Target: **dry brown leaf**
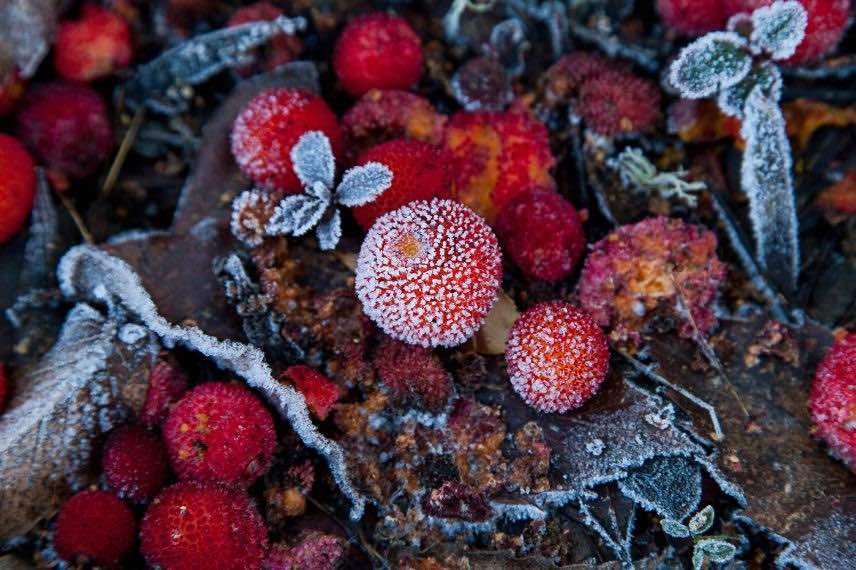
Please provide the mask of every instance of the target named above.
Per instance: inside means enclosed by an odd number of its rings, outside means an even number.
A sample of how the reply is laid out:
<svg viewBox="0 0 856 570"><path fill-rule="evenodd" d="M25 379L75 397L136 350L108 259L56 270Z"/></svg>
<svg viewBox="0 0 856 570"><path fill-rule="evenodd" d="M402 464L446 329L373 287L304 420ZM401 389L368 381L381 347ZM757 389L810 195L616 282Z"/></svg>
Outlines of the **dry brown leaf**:
<svg viewBox="0 0 856 570"><path fill-rule="evenodd" d="M485 355L499 355L505 353L507 339L512 326L519 316L519 312L514 302L504 291L500 290L496 303L488 314L484 323L474 337L476 352Z"/></svg>

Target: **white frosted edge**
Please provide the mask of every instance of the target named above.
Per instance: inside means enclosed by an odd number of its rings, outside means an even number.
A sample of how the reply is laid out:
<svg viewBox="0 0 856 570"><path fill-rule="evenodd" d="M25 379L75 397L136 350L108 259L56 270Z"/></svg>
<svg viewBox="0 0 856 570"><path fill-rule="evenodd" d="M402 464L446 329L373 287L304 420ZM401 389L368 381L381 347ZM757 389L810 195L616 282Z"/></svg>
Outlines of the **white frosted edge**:
<svg viewBox="0 0 856 570"><path fill-rule="evenodd" d="M209 335L196 327L183 327L171 324L159 314L156 306L132 268L122 260L90 246L82 245L73 248L61 259L58 270L60 288L65 296L71 298L93 298L109 303L115 299L140 319L145 326L169 343L179 343L212 358L218 365L231 370L246 380L248 385L261 391L267 399L291 425L303 442L324 456L340 489L352 502L350 516L352 520L361 519L365 505L365 498L354 487L349 478L344 451L338 444L323 436L312 422L304 398L300 392L275 380L261 350L253 346L234 341L224 341ZM79 290L76 279L83 283Z"/></svg>

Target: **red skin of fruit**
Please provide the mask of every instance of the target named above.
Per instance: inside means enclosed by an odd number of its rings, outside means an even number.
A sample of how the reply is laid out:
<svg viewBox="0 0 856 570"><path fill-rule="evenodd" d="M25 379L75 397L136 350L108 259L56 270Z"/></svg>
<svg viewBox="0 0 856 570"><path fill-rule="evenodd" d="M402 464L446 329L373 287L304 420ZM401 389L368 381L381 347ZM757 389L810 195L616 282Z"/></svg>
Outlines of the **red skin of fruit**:
<svg viewBox="0 0 856 570"><path fill-rule="evenodd" d="M585 82L580 90L579 104L577 109L589 128L601 135L608 137L640 133L653 128L660 116L660 95L658 87L652 82L624 71L606 71L601 74Z"/></svg>
<svg viewBox="0 0 856 570"><path fill-rule="evenodd" d="M6 373L5 364L0 363L0 416L5 411L10 391L9 381Z"/></svg>
<svg viewBox="0 0 856 570"><path fill-rule="evenodd" d="M442 144L447 118L438 112L428 100L418 95L400 90L375 90L365 93L342 118L342 127L345 134L347 151L350 156L355 156L377 144L399 138L415 139L436 145Z"/></svg>
<svg viewBox="0 0 856 570"><path fill-rule="evenodd" d="M481 325L496 299L501 280L502 262L498 242L493 232L483 219L460 203L450 200L434 199L430 201L416 201L380 217L367 234L359 253L355 286L365 314L392 337L410 344L425 346L455 346L470 338Z"/></svg>
<svg viewBox="0 0 856 570"><path fill-rule="evenodd" d="M323 99L305 90L285 88L275 88L263 92L252 99L237 117L231 136L231 146L232 152L241 170L256 183L270 190L277 190L290 194L303 192L303 188L293 169L289 152L301 136L308 131L321 131L329 138L334 155L341 156L343 148L342 135L336 116Z"/></svg>
<svg viewBox="0 0 856 570"><path fill-rule="evenodd" d="M549 145L548 133L545 126L527 111L517 109L505 112L458 112L452 118L446 130L445 146L451 157L451 170L453 174L453 196L491 223L502 208L512 197L534 186L550 187L553 183L549 170L556 164Z"/></svg>
<svg viewBox="0 0 856 570"><path fill-rule="evenodd" d="M287 377L303 395L311 412L320 420L325 420L334 406L340 398L341 392L337 384L318 372L307 366L297 365L287 368L283 375Z"/></svg>
<svg viewBox="0 0 856 570"><path fill-rule="evenodd" d="M348 23L337 40L334 50L333 66L340 83L345 91L356 98L372 89L409 89L417 84L422 75L423 57L420 38L404 19L384 13L372 13L355 19Z"/></svg>
<svg viewBox="0 0 856 570"><path fill-rule="evenodd" d="M261 568L268 542L267 533L263 520L249 496L241 489L215 483L183 482L167 487L150 505L142 521L140 530L141 552L150 566L173 570L249 570Z"/></svg>
<svg viewBox="0 0 856 570"><path fill-rule="evenodd" d="M436 198L451 198L451 177L448 167L448 161L439 147L423 142L405 139L399 139L375 146L362 154L356 162L359 166L370 162L378 162L388 166L393 173L392 185L372 202L353 208L352 213L358 224L367 231L379 216L396 209L412 201Z"/></svg>
<svg viewBox="0 0 856 570"><path fill-rule="evenodd" d="M35 87L28 91L16 121L18 136L31 150L39 161L56 173L74 178L82 178L93 174L109 154L113 145L113 135L105 104L98 93L84 84L58 82Z"/></svg>
<svg viewBox="0 0 856 570"><path fill-rule="evenodd" d="M241 385L219 382L212 382L197 386L181 399L172 410L163 426L163 435L173 470L181 480L217 481L248 486L269 469L276 441L275 427L270 413L253 393Z"/></svg>
<svg viewBox="0 0 856 570"><path fill-rule="evenodd" d="M0 117L10 114L24 94L25 86L25 82L16 68L4 77L0 78Z"/></svg>
<svg viewBox="0 0 856 570"><path fill-rule="evenodd" d="M67 20L60 23L57 29L54 51L54 66L61 77L68 80L86 82L111 75L114 71L126 67L131 61L133 53L130 28L127 22L118 14L94 4L85 4L82 9L82 14L80 20Z"/></svg>
<svg viewBox="0 0 856 570"><path fill-rule="evenodd" d="M809 401L811 415L816 427L816 435L826 441L833 455L844 461L852 471L856 472L856 333L848 333L834 344L823 357L816 370Z"/></svg>
<svg viewBox="0 0 856 570"><path fill-rule="evenodd" d="M397 400L415 400L425 408L436 410L444 406L452 393L452 380L440 361L428 348L410 345L385 337L375 354L373 363L381 382Z"/></svg>
<svg viewBox="0 0 856 570"><path fill-rule="evenodd" d="M284 34L276 34L270 41L268 45L260 49L259 59L264 69L271 70L292 60L302 51L302 43L296 35ZM232 27L258 21L271 21L283 15L283 10L269 2L257 2L247 6L243 6L234 12L227 22L227 27ZM238 69L240 75L247 77L253 74L258 66L250 65Z"/></svg>
<svg viewBox="0 0 856 570"><path fill-rule="evenodd" d="M529 279L553 282L562 280L571 274L585 251L586 239L581 220L572 204L553 190L533 189L514 198L502 209L496 221L495 228L501 244L513 261Z"/></svg>
<svg viewBox="0 0 856 570"><path fill-rule="evenodd" d="M793 56L787 60L788 63L799 64L815 62L834 50L842 38L849 22L851 0L799 0L806 10L808 17L805 38L798 46ZM774 0L722 0L728 17L738 13L750 13L759 7L771 5Z"/></svg>
<svg viewBox="0 0 856 570"><path fill-rule="evenodd" d="M722 0L657 0L657 7L660 15L666 25L686 35L695 36L711 31L724 29L727 19L724 5Z"/></svg>
<svg viewBox="0 0 856 570"><path fill-rule="evenodd" d="M167 358L158 361L150 373L149 382L146 398L140 417L142 424L150 428L160 425L166 418L173 405L181 398L188 389L189 383L187 376L177 364Z"/></svg>
<svg viewBox="0 0 856 570"><path fill-rule="evenodd" d="M18 140L10 136L0 133L0 185L0 244L7 242L21 230L25 223L32 208L35 194L36 184L35 164L26 149Z"/></svg>
<svg viewBox="0 0 856 570"><path fill-rule="evenodd" d="M54 545L61 558L66 561L72 563L79 559L91 561L100 566L115 567L134 544L136 533L136 522L132 511L118 498L110 492L91 490L78 493L66 502L59 511L54 538Z"/></svg>
<svg viewBox="0 0 856 570"><path fill-rule="evenodd" d="M606 337L588 313L565 302L553 301L536 305L521 315L512 327L507 344L506 358L510 380L516 392L531 406L541 411L562 413L579 407L596 393L606 376L608 369L609 351Z"/></svg>
<svg viewBox="0 0 856 570"><path fill-rule="evenodd" d="M102 459L102 468L104 479L108 486L116 491L119 496L135 502L145 502L153 498L163 486L169 474L169 465L166 450L160 438L153 432L139 426L127 425L116 429L108 437L105 443Z"/></svg>
<svg viewBox="0 0 856 570"><path fill-rule="evenodd" d="M566 104L570 103L584 83L606 71L620 71L624 69L623 65L596 52L574 51L562 57L551 66L546 73L546 94L549 101L554 104Z"/></svg>

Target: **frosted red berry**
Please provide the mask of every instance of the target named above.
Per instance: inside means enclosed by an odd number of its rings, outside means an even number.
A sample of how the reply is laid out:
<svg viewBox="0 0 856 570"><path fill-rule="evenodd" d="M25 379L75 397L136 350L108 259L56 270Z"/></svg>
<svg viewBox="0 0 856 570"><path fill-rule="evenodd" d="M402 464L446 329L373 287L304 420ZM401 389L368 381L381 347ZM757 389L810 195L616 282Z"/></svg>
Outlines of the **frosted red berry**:
<svg viewBox="0 0 856 570"><path fill-rule="evenodd" d="M262 518L249 496L238 488L213 483L183 482L169 487L156 497L148 509L142 521L140 530L141 552L150 566L172 570L196 570L202 568L213 570L248 570L261 569L267 547L267 531Z"/></svg>
<svg viewBox="0 0 856 570"><path fill-rule="evenodd" d="M504 250L529 279L555 282L568 277L573 271L584 253L586 241L582 223L576 210L571 203L554 191L536 188L520 194L507 203L498 216L495 226L496 231Z"/></svg>
<svg viewBox="0 0 856 570"><path fill-rule="evenodd" d="M18 136L32 151L38 160L55 173L74 178L82 178L94 173L109 154L113 145L113 135L105 104L98 93L84 84L59 82L35 87L27 92L16 122Z"/></svg>
<svg viewBox="0 0 856 570"><path fill-rule="evenodd" d="M276 35L264 46L260 48L257 57L263 68L267 70L272 70L293 60L302 50L302 43L296 35L281 33ZM283 15L283 10L270 2L262 1L241 7L234 12L227 22L227 28L260 21L271 21ZM243 76L248 76L253 74L259 66L251 65L239 68L239 73Z"/></svg>
<svg viewBox="0 0 856 570"><path fill-rule="evenodd" d="M372 13L355 19L348 23L337 40L334 48L333 67L344 90L353 96L359 96L372 89L409 89L417 84L422 75L423 57L420 38L407 22L399 17L383 13Z"/></svg>
<svg viewBox="0 0 856 570"><path fill-rule="evenodd" d="M539 304L524 312L513 325L507 342L506 359L510 380L516 392L531 406L543 412L565 412L579 407L596 393L606 376L608 369L609 350L606 337L588 313L565 302L556 301Z"/></svg>
<svg viewBox="0 0 856 570"><path fill-rule="evenodd" d="M129 65L133 55L131 33L129 25L119 14L92 3L88 3L83 6L80 19L61 21L57 28L54 51L54 65L59 75L68 80L85 82L107 76Z"/></svg>
<svg viewBox="0 0 856 570"><path fill-rule="evenodd" d="M4 117L12 112L23 95L25 90L25 81L15 67L4 76L0 76L0 117Z"/></svg>
<svg viewBox="0 0 856 570"><path fill-rule="evenodd" d="M641 133L651 129L660 117L660 95L658 87L653 82L622 71L607 71L583 83L581 90L577 110L589 128L601 135L608 137Z"/></svg>
<svg viewBox="0 0 856 570"><path fill-rule="evenodd" d="M169 466L166 450L159 436L151 431L139 426L129 425L117 428L109 435L105 443L102 458L102 469L105 483L121 497L136 502L144 502L152 499L163 486L169 474Z"/></svg>
<svg viewBox="0 0 856 570"><path fill-rule="evenodd" d="M252 99L236 118L231 136L231 150L241 170L256 183L266 188L291 193L302 192L302 186L293 169L290 151L303 134L309 131L321 131L329 138L334 155L340 156L343 148L341 131L336 117L324 100L305 90L286 88L275 88L263 92Z"/></svg>
<svg viewBox="0 0 856 570"><path fill-rule="evenodd" d="M722 0L657 0L657 8L662 19L667 26L687 35L696 36L711 31L724 29L727 18L724 5Z"/></svg>
<svg viewBox="0 0 856 570"><path fill-rule="evenodd" d="M807 12L808 20L803 41L798 45L795 53L787 62L798 64L814 62L833 51L841 40L850 20L851 0L799 0ZM774 0L723 0L727 17L739 13L750 13L758 8L772 4Z"/></svg>
<svg viewBox="0 0 856 570"><path fill-rule="evenodd" d="M352 213L356 222L367 231L379 216L396 209L412 201L436 198L451 198L451 178L446 158L441 149L428 143L405 139L399 139L381 144L361 154L355 163L361 165L370 162L378 162L387 166L394 173L391 185L372 201L364 205L353 208Z"/></svg>
<svg viewBox="0 0 856 570"><path fill-rule="evenodd" d="M317 418L323 421L327 418L330 412L341 396L341 392L337 384L322 374L307 366L301 365L297 365L287 368L283 375L294 384L295 388L303 395L310 410Z"/></svg>
<svg viewBox="0 0 856 570"><path fill-rule="evenodd" d="M446 132L445 146L451 158L450 164L453 174L453 196L492 223L500 209L515 195L533 186L551 187L553 183L549 170L556 164L549 145L546 127L523 108L505 112L458 112L452 118Z"/></svg>
<svg viewBox="0 0 856 570"><path fill-rule="evenodd" d="M832 454L842 460L852 471L856 472L856 333L849 333L838 340L826 353L816 369L809 402L812 419L816 427L816 434L827 443Z"/></svg>
<svg viewBox="0 0 856 570"><path fill-rule="evenodd" d="M482 218L461 204L450 200L414 201L379 218L369 231L362 245L358 259L356 291L365 313L389 335L410 344L425 346L454 346L467 340L481 325L496 299L501 276L501 253L494 233Z"/></svg>
<svg viewBox="0 0 856 570"><path fill-rule="evenodd" d="M30 155L24 146L16 138L0 133L0 191L0 244L7 242L23 228L32 208L35 194L36 186L35 166Z"/></svg>
<svg viewBox="0 0 856 570"><path fill-rule="evenodd" d="M54 545L60 557L64 560L71 563L82 561L90 562L100 566L116 567L134 544L136 529L136 523L133 513L119 498L108 492L91 490L78 493L68 500L61 508L57 518Z"/></svg>
<svg viewBox="0 0 856 570"><path fill-rule="evenodd" d="M390 393L394 399L406 402L413 401L426 408L435 410L444 406L452 393L452 380L437 356L428 349L420 346L413 346L385 337L375 353L373 363L381 383Z"/></svg>
<svg viewBox="0 0 856 570"><path fill-rule="evenodd" d="M300 539L298 545L292 546L281 543L273 544L265 560L265 570L334 570L340 567L347 552L347 545L340 537L315 531L308 531Z"/></svg>
<svg viewBox="0 0 856 570"><path fill-rule="evenodd" d="M184 394L188 390L189 381L187 376L177 363L168 358L161 358L155 365L150 374L146 397L140 417L141 422L149 428L159 426L167 416L172 407Z"/></svg>
<svg viewBox="0 0 856 570"><path fill-rule="evenodd" d="M574 51L562 57L551 66L546 73L545 95L551 104L567 104L574 99L585 82L607 71L622 71L622 65L596 52Z"/></svg>
<svg viewBox="0 0 856 570"><path fill-rule="evenodd" d="M163 435L173 470L181 480L218 481L248 486L269 469L276 441L276 434L272 417L261 401L248 389L238 384L213 382L197 386L181 399L172 410L163 426Z"/></svg>
<svg viewBox="0 0 856 570"><path fill-rule="evenodd" d="M407 138L438 145L442 143L447 118L438 112L428 100L420 96L401 90L381 90L373 89L362 96L350 110L346 112L342 119L342 125L346 139L348 152L355 156L377 144L399 138Z"/></svg>

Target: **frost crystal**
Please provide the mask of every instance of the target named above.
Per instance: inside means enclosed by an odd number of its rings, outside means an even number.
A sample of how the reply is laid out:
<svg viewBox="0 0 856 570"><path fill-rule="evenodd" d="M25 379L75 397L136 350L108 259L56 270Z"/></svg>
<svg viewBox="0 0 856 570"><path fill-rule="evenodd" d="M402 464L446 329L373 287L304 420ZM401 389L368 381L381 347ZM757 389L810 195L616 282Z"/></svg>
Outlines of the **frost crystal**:
<svg viewBox="0 0 856 570"><path fill-rule="evenodd" d="M747 44L737 33L727 32L714 32L706 35L684 48L671 66L669 78L672 85L676 87L684 98L702 98L712 96L722 89L727 88L738 83L749 73L753 61L745 49Z"/></svg>
<svg viewBox="0 0 856 570"><path fill-rule="evenodd" d="M267 235L285 235L302 236L315 227L320 249L333 250L341 237L341 215L335 204L351 207L363 205L374 200L392 184L393 172L386 166L377 162L370 162L364 165L354 167L346 171L338 187L333 191L335 176L335 160L330 142L326 135L320 131L310 131L303 134L291 150L290 155L295 172L305 188L305 194L288 196L277 205L265 229Z"/></svg>
<svg viewBox="0 0 856 570"><path fill-rule="evenodd" d="M681 169L671 172L659 172L655 166L650 162L638 148L628 147L617 157L613 164L619 173L623 184L639 191L656 192L667 198L675 197L694 207L696 203L696 196L691 193L704 190L707 185L703 182L688 182L683 179L687 176L688 171Z"/></svg>
<svg viewBox="0 0 856 570"><path fill-rule="evenodd" d="M352 502L351 519L361 518L366 500L354 487L349 477L345 454L341 447L321 434L312 422L303 395L291 387L280 383L275 379L262 351L254 346L233 341L220 340L207 334L198 328L177 326L167 321L159 312L152 299L143 287L137 274L123 261L90 246L79 246L69 251L60 262L59 277L61 290L69 298L89 298L134 313L147 328L170 344L180 343L213 359L217 364L238 374L252 387L260 391L291 425L303 442L326 458L334 478L342 491Z"/></svg>
<svg viewBox="0 0 856 570"><path fill-rule="evenodd" d="M750 212L756 243L756 255L761 267L768 270L780 286L786 286L790 291L795 288L799 270L798 224L791 172L792 163L790 147L786 135L784 118L777 104L764 95L761 89L756 87L749 96L745 109L745 117L741 129L741 135L746 142L741 169L741 186L749 198Z"/></svg>
<svg viewBox="0 0 856 570"><path fill-rule="evenodd" d="M682 520L695 511L701 498L701 473L697 464L690 459L678 456L653 458L640 468L635 470L627 477L618 482L619 490L647 510L656 512L660 515L676 521Z"/></svg>
<svg viewBox="0 0 856 570"><path fill-rule="evenodd" d="M804 38L807 22L807 14L805 8L798 2L793 0L775 2L769 6L762 7L754 11L751 16L752 25L751 42L755 47L768 53L772 59L779 60L786 59L792 56Z"/></svg>

